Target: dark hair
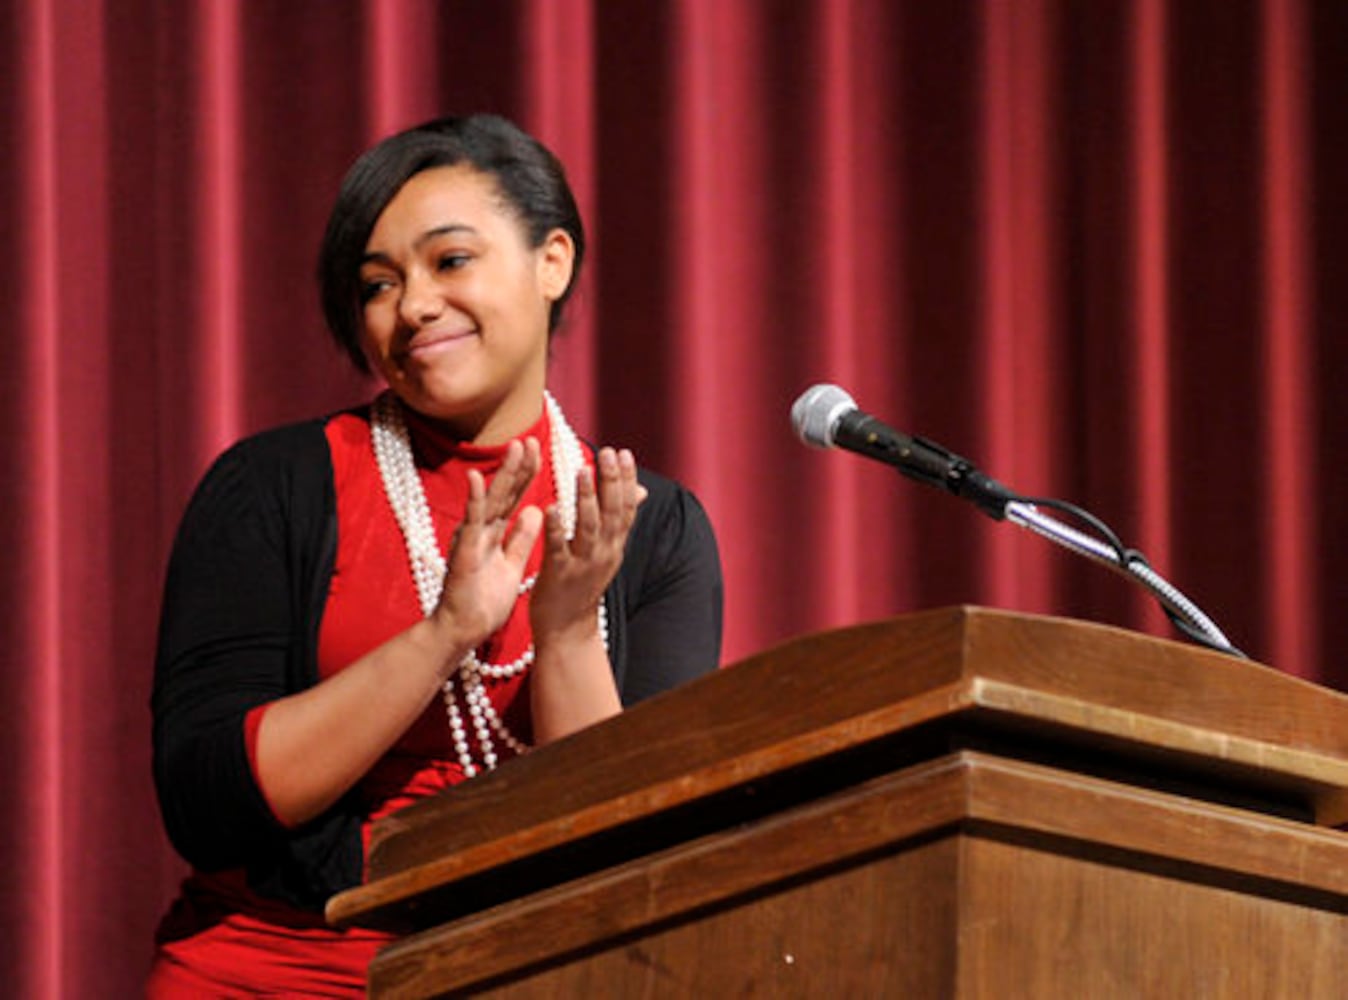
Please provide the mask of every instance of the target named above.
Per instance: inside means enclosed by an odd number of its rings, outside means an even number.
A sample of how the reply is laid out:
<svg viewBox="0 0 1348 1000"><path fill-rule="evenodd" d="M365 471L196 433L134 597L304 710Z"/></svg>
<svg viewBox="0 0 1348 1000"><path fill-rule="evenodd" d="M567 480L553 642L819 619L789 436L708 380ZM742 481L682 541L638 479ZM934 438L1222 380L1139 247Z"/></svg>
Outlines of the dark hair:
<svg viewBox="0 0 1348 1000"><path fill-rule="evenodd" d="M380 214L411 177L429 168L465 164L494 178L505 204L520 217L531 246L539 247L553 230L562 229L571 237L575 248L572 278L562 295L550 306L549 331L557 329L564 305L577 283L585 249L583 225L561 163L537 140L506 119L492 114L436 119L388 137L361 155L348 171L332 209L319 254L318 275L323 312L331 334L361 372L370 370L360 344L361 309L359 272L369 236Z"/></svg>

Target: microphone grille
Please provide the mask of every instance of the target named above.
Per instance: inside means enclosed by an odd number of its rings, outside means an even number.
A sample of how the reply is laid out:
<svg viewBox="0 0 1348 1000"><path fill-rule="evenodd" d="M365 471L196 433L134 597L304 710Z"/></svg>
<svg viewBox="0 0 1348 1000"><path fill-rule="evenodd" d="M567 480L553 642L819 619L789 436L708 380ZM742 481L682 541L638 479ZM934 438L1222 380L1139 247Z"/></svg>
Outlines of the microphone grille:
<svg viewBox="0 0 1348 1000"><path fill-rule="evenodd" d="M833 384L821 383L808 388L794 403L791 410L792 424L798 436L808 445L821 448L829 448L834 446L833 432L838 420L846 413L857 409L855 401L845 390Z"/></svg>

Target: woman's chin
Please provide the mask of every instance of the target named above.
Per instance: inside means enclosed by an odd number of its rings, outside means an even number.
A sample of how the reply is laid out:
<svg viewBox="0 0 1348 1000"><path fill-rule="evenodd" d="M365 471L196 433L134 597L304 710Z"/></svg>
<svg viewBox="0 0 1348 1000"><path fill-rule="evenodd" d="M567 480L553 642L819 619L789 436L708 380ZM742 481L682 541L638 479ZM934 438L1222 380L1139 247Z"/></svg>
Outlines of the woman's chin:
<svg viewBox="0 0 1348 1000"><path fill-rule="evenodd" d="M471 405L482 396L480 380L463 364L428 364L412 359L385 373L387 383L406 404L429 416L441 413L449 415Z"/></svg>

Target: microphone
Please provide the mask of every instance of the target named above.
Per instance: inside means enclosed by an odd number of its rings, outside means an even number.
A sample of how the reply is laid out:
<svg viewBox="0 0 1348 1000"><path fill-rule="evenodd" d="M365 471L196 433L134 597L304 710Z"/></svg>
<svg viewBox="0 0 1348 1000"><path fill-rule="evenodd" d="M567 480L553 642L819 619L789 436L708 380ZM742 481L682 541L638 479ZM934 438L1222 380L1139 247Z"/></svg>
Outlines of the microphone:
<svg viewBox="0 0 1348 1000"><path fill-rule="evenodd" d="M1102 563L1140 583L1160 602L1169 618L1186 636L1211 648L1244 657L1209 617L1159 574L1134 550L1125 548L1114 532L1087 511L1058 499L1021 497L981 472L967 460L930 441L905 435L859 409L849 393L835 385L820 383L806 390L792 405L791 418L796 434L808 445L820 448L840 447L892 465L905 476L968 499L989 516L1024 527L1068 549ZM1090 535L1041 513L1040 506L1064 511L1094 528L1100 537Z"/></svg>
<svg viewBox="0 0 1348 1000"><path fill-rule="evenodd" d="M903 434L859 409L852 397L837 385L821 383L806 390L793 404L791 414L793 428L805 444L820 448L839 447L891 465L906 477L944 490L971 501L985 513L997 520L1004 520L1007 504L1017 500L1016 495L980 471L967 460L932 442Z"/></svg>

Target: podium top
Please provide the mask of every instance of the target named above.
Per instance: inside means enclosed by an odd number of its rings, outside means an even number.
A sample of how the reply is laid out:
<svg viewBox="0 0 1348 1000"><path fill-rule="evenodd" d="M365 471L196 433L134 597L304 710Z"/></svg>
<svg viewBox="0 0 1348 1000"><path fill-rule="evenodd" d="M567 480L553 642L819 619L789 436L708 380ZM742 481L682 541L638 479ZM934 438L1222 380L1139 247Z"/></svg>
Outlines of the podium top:
<svg viewBox="0 0 1348 1000"><path fill-rule="evenodd" d="M1250 661L1105 625L957 606L797 638L640 705L378 822L372 834L368 882L331 899L327 918L335 924L374 923L431 885L443 886L673 812L731 789L906 734L945 725L1063 748L1063 755L1099 750L1247 781L1295 798L1322 824L1336 824L1348 817L1348 697Z"/></svg>

